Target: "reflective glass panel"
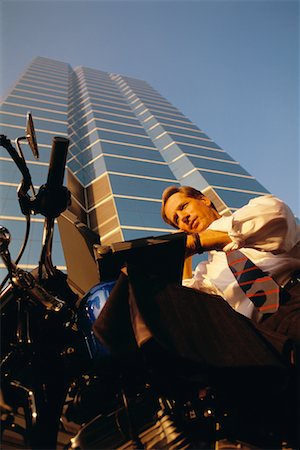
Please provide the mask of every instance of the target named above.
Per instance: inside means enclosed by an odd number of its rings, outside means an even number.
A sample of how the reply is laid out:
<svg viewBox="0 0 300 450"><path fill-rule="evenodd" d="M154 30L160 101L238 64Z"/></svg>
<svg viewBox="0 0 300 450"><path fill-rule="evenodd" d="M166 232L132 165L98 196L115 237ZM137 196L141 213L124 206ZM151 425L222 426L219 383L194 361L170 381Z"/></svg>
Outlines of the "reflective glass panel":
<svg viewBox="0 0 300 450"><path fill-rule="evenodd" d="M67 99L56 96L45 95L41 94L42 93L37 94L33 92L29 92L22 90L20 90L14 89L11 94L18 98L23 97L34 100L37 99L41 99L44 103L50 102L54 102L60 104L66 104Z"/></svg>
<svg viewBox="0 0 300 450"><path fill-rule="evenodd" d="M149 162L144 162L126 159L113 158L105 155L105 160L106 166L108 171L112 171L117 172L130 174L141 175L146 177L149 176L160 178L166 178L173 179L173 175L168 166L163 164L157 164Z"/></svg>
<svg viewBox="0 0 300 450"><path fill-rule="evenodd" d="M150 149L132 146L128 146L106 142L101 142L101 146L104 153L109 153L122 156L127 156L145 159L155 160L160 161L164 161L162 157L159 152L155 149Z"/></svg>
<svg viewBox="0 0 300 450"><path fill-rule="evenodd" d="M7 100L7 103L12 102L12 103L16 103L24 105L26 105L30 108L35 106L39 108L45 108L56 111L61 111L67 113L67 106L64 104L58 104L48 103L45 101L40 99L40 101L36 101L31 99L25 98L21 98L20 96L16 96L10 95Z"/></svg>
<svg viewBox="0 0 300 450"><path fill-rule="evenodd" d="M259 183L254 179L250 179L221 174L218 174L209 172L201 171L201 173L206 180L207 180L210 185L217 186L222 187L222 186L235 188L240 189L257 191L262 192L267 192L267 190Z"/></svg>
<svg viewBox="0 0 300 450"><path fill-rule="evenodd" d="M228 172L236 174L249 175L249 173L245 170L238 164L233 164L219 161L202 158L197 158L189 157L189 160L192 162L195 167L201 171L201 169L208 169L221 171Z"/></svg>
<svg viewBox="0 0 300 450"><path fill-rule="evenodd" d="M248 203L251 198L255 198L260 194L254 193L247 193L234 191L226 190L219 188L215 188L215 190L218 194L223 200L230 208L240 208Z"/></svg>
<svg viewBox="0 0 300 450"><path fill-rule="evenodd" d="M115 175L110 175L110 180L112 188L113 193L117 194L142 197L158 199L161 199L161 195L164 189L171 184L176 184L178 183L175 179L171 181L150 180L146 178L144 179L125 176Z"/></svg>
<svg viewBox="0 0 300 450"><path fill-rule="evenodd" d="M35 125L35 120L39 118L43 118L55 120L59 120L66 121L67 119L67 115L63 113L57 113L57 111L48 111L40 109L36 109L31 106L30 111L32 115L34 123ZM2 111L6 111L24 115L24 117L26 117L29 110L29 108L25 106L19 106L13 105L6 103L5 102L2 106Z"/></svg>

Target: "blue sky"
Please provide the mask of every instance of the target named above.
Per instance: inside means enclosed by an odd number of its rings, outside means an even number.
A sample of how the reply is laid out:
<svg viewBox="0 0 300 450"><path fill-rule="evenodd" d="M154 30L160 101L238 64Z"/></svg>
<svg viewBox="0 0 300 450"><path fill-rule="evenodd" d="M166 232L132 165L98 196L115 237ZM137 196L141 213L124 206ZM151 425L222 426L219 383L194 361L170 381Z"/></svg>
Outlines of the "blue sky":
<svg viewBox="0 0 300 450"><path fill-rule="evenodd" d="M270 191L281 198L300 216L299 179L299 2L295 0L213 0L107 1L43 0L29 1L1 0L1 96L6 92L28 64L36 56L43 56L67 62L73 66L82 65L146 80L239 162Z"/></svg>

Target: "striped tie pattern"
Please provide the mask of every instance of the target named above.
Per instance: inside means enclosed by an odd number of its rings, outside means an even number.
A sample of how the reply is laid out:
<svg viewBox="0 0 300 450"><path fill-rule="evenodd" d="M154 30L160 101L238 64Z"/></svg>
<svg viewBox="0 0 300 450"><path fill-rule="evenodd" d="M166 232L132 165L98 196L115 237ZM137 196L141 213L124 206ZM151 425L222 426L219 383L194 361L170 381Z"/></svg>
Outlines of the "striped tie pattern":
<svg viewBox="0 0 300 450"><path fill-rule="evenodd" d="M247 297L252 301L255 306L261 313L266 314L272 313L278 311L280 296L280 287L270 276L259 268L241 252L238 250L233 250L226 253L228 264L236 279L239 285Z"/></svg>

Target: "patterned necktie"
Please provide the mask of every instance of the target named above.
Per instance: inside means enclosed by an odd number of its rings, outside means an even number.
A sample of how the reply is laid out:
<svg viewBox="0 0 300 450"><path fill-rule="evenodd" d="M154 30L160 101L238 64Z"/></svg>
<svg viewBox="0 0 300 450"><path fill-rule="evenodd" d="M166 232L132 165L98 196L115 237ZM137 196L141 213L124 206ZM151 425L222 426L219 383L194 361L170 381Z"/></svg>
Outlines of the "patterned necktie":
<svg viewBox="0 0 300 450"><path fill-rule="evenodd" d="M239 285L247 297L252 301L255 306L261 313L266 314L272 313L277 311L279 306L280 292L280 287L270 276L259 268L241 252L238 250L233 250L226 253L227 259L229 267L233 273Z"/></svg>

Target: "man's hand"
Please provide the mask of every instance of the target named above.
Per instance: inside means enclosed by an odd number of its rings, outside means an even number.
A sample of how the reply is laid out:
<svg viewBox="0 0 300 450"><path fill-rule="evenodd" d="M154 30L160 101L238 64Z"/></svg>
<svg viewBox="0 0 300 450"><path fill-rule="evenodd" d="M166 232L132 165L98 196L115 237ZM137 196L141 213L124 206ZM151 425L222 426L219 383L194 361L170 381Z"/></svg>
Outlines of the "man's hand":
<svg viewBox="0 0 300 450"><path fill-rule="evenodd" d="M231 239L226 232L217 231L211 230L204 230L198 234L199 236L201 245L203 252L211 250L221 250L229 243L233 241ZM188 257L198 253L197 248L197 243L194 234L188 234L186 242L186 257Z"/></svg>

